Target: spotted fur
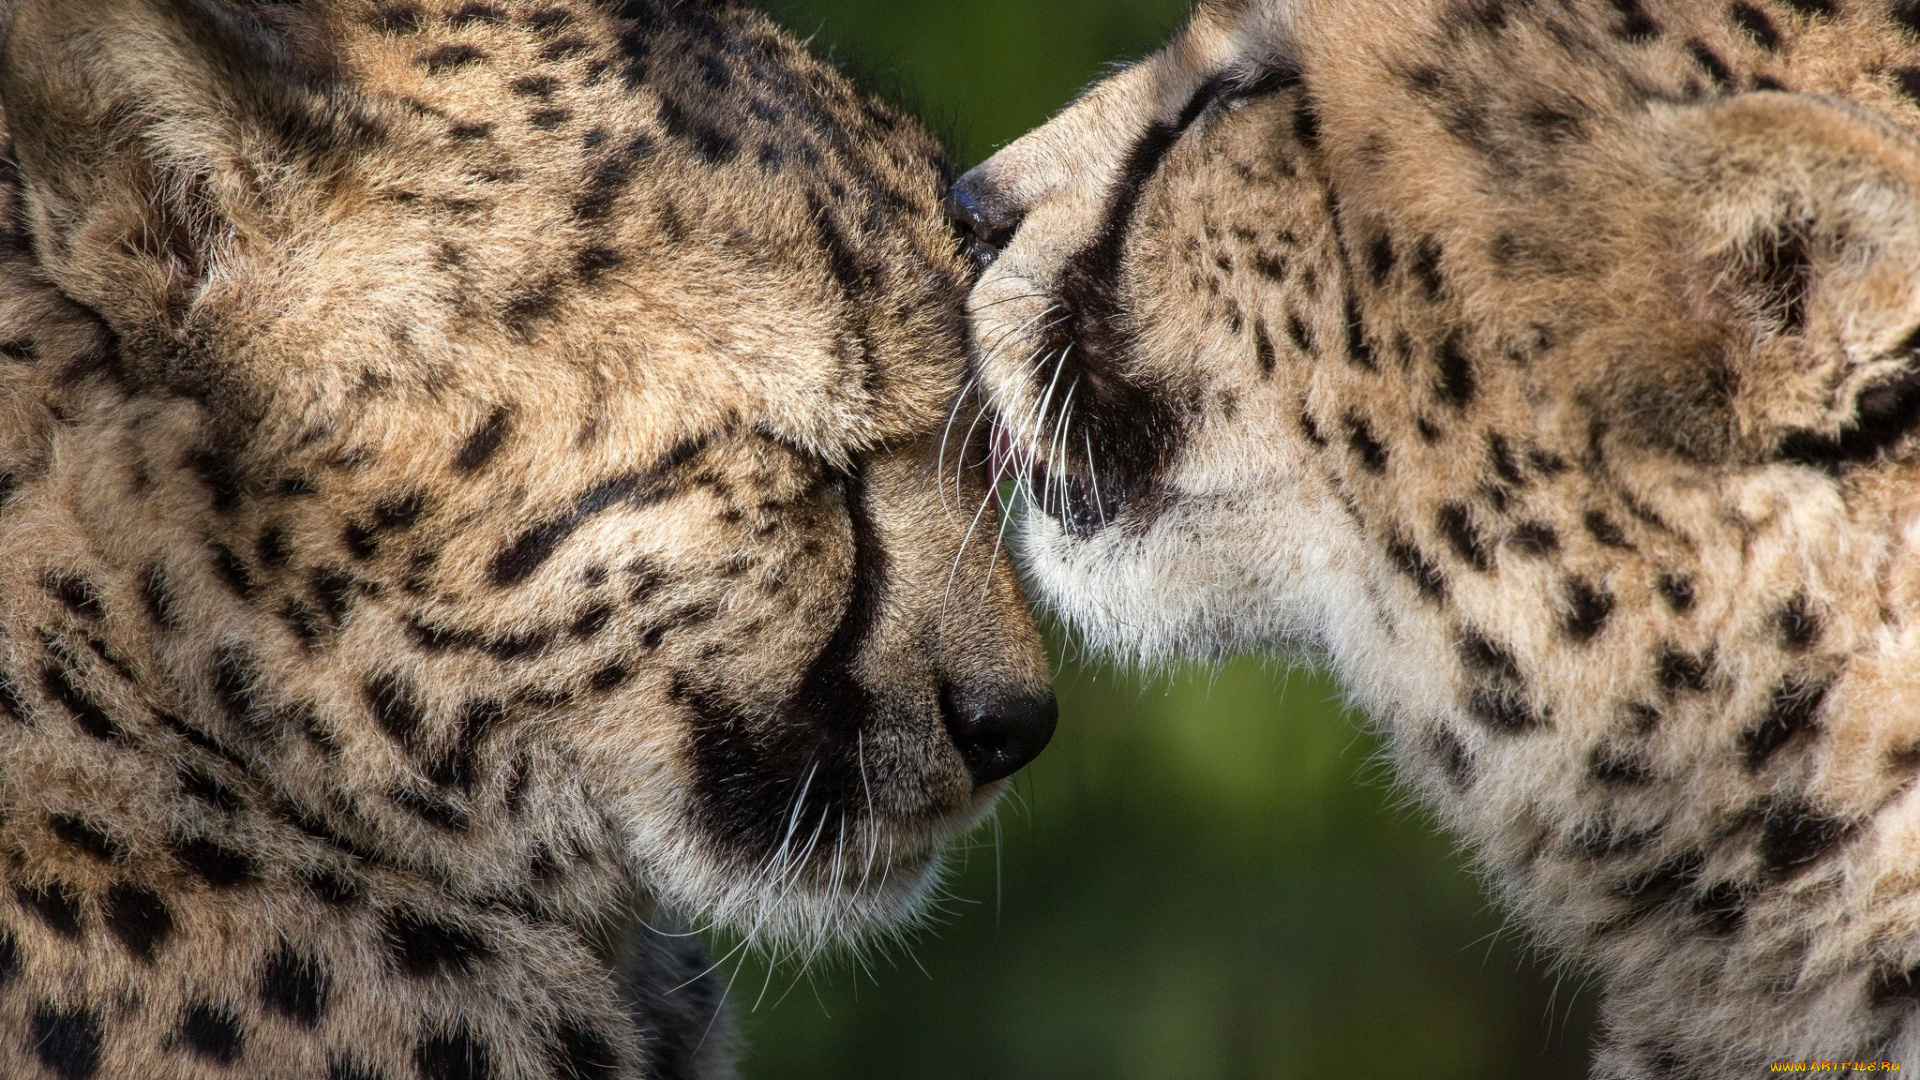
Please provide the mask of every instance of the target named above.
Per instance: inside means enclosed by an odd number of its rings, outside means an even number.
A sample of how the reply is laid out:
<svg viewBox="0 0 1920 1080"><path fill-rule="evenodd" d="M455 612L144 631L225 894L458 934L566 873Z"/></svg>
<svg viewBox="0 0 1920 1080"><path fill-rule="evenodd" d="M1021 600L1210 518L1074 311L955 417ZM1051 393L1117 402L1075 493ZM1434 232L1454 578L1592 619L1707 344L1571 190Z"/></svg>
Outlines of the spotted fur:
<svg viewBox="0 0 1920 1080"><path fill-rule="evenodd" d="M1475 852L1499 895L1553 954L1596 971L1605 992L1597 1077L1747 1077L1779 1059L1920 1061L1920 637L1920 140L1920 21L1908 2L1738 0L1216 0L1162 53L1099 84L1058 120L1014 144L958 185L955 203L996 261L973 296L975 368L1002 431L1003 464L1028 485L1016 539L1032 588L1100 647L1129 658L1303 648L1332 664L1383 729L1402 777Z"/></svg>
<svg viewBox="0 0 1920 1080"><path fill-rule="evenodd" d="M24 0L11 8L0 83L9 143L0 168L0 1076L33 1078L245 1076L358 1080L588 1080L729 1075L710 964L666 919L728 927L779 953L874 939L915 914L948 839L977 819L1000 789L966 752L965 724L1009 701L1046 704L1046 664L1016 588L966 526L985 488L940 459L939 429L962 376L966 267L940 209L944 157L916 124L849 85L760 15L717 3L578 0Z"/></svg>

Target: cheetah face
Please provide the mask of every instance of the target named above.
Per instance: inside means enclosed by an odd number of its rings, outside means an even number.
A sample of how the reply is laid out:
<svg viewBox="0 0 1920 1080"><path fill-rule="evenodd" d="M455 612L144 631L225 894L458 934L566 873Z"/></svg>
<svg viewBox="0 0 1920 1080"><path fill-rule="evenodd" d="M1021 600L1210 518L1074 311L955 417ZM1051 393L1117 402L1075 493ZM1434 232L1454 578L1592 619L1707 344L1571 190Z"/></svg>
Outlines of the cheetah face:
<svg viewBox="0 0 1920 1080"><path fill-rule="evenodd" d="M1053 730L1046 662L1017 585L973 526L986 488L936 436L962 380L967 269L940 208L943 154L912 122L860 94L760 16L722 6L408 4L393 11L345 1L244 9L215 0L46 0L17 6L0 85L19 163L33 260L58 290L68 357L7 391L38 417L6 450L37 470L10 510L10 557L33 561L31 535L69 537L111 629L103 639L143 688L111 708L168 716L252 767L283 808L348 849L423 869L476 896L524 895L566 913L571 875L612 859L642 893L767 941L802 948L875 933L914 913L948 840L977 821ZM74 696L115 694L112 671L64 673Z"/></svg>
<svg viewBox="0 0 1920 1080"><path fill-rule="evenodd" d="M1528 518L1518 496L1580 470L1604 489L1671 497L1734 472L1791 485L1797 469L1848 469L1904 446L1920 397L1912 356L1920 303L1912 271L1914 142L1881 111L1832 98L1786 93L1767 75L1734 77L1703 41L1732 36L1765 57L1738 24L1685 48L1632 22L1633 4L1570 4L1556 13L1503 4L1421 3L1373 24L1362 5L1202 2L1189 26L1161 53L1098 84L1055 121L1014 143L959 183L953 205L987 271L972 297L974 372L997 428L998 467L1024 489L1014 538L1037 596L1118 654L1146 657L1302 645L1365 648L1355 621L1384 601L1373 568L1432 592L1450 572L1435 552L1459 552L1469 575L1490 572L1504 537L1512 550L1556 551L1563 524ZM1660 512L1628 493L1574 531L1612 537L1604 519ZM1675 5L1666 22L1724 16Z"/></svg>

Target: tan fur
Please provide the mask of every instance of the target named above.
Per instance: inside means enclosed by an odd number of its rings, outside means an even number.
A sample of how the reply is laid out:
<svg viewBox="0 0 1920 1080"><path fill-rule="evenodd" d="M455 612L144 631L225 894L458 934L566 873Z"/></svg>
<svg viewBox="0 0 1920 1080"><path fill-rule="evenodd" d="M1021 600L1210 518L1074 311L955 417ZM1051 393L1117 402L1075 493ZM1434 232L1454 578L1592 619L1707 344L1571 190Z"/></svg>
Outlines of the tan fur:
<svg viewBox="0 0 1920 1080"><path fill-rule="evenodd" d="M1881 2L1253 1L1206 4L1168 50L1118 75L961 182L959 202L1005 249L974 294L976 370L1029 498L1015 535L1031 589L1106 649L1131 658L1304 647L1333 663L1385 731L1402 776L1471 847L1500 895L1555 955L1592 966L1606 990L1598 1077L1747 1077L1777 1059L1896 1060L1920 1069L1920 570L1920 442L1920 109L1920 10ZM1228 89L1146 165L1137 207L1106 250L1128 163L1210 83Z"/></svg>
<svg viewBox="0 0 1920 1080"><path fill-rule="evenodd" d="M942 152L915 124L856 90L759 15L717 4L418 0L232 4L219 0L28 0L13 9L0 84L10 134L0 332L0 1076L544 1079L728 1074L706 962L664 919L725 926L782 953L874 939L915 915L948 840L980 817L1001 786L976 787L947 727L983 695L1045 696L1046 662L1011 577L967 528L984 489L940 459L939 429L962 374L965 269L941 212Z"/></svg>

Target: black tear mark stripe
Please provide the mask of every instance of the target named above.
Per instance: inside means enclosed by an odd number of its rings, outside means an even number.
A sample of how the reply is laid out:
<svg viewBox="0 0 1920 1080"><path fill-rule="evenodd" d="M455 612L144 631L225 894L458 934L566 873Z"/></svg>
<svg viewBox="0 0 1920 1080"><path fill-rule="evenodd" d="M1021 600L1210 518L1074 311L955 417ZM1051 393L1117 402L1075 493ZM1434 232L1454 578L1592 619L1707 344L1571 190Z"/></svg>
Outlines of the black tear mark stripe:
<svg viewBox="0 0 1920 1080"><path fill-rule="evenodd" d="M856 755L860 733L883 708L855 671L861 654L876 628L885 600L890 559L867 505L864 480L858 473L830 473L843 495L853 546L853 567L838 623L806 672L796 693L772 716L764 716L711 692L689 686L677 678L670 696L699 715L692 736L697 790L703 825L727 846L760 859L781 842L790 813L823 825L820 850L831 850L841 828L864 817L869 805ZM795 806L802 789L806 794L804 806Z"/></svg>
<svg viewBox="0 0 1920 1080"><path fill-rule="evenodd" d="M672 483L674 471L704 452L712 437L704 435L682 442L645 471L632 472L604 481L581 496L569 511L523 533L491 561L490 576L495 585L505 587L520 584L532 576L567 539L596 516L622 506L639 509L661 501L678 491Z"/></svg>

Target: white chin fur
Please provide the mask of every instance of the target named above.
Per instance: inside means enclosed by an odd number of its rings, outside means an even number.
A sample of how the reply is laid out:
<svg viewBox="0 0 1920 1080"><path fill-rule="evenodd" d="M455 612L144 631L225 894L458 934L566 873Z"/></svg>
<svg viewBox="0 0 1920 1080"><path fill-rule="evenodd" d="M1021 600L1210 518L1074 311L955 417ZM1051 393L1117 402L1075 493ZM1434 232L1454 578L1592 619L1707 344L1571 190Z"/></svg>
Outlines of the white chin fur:
<svg viewBox="0 0 1920 1080"><path fill-rule="evenodd" d="M1017 514L1009 535L1024 581L1035 601L1062 619L1087 645L1114 660L1155 666L1179 658L1220 658L1244 652L1304 652L1317 657L1339 649L1338 626L1369 605L1348 553L1356 548L1322 507L1304 507L1299 493L1269 488L1218 493L1179 492L1146 530L1121 522L1083 540L1069 535L1055 518L1026 509Z"/></svg>
<svg viewBox="0 0 1920 1080"><path fill-rule="evenodd" d="M636 837L634 854L652 898L690 926L720 930L739 938L749 948L779 960L808 961L843 950L859 954L900 941L925 925L931 898L944 873L946 846L984 819L998 799L977 796L976 811L944 825L936 836L893 839L869 829L850 827L844 844L796 831L789 849L748 870L714 851L695 829L682 827L665 831L676 839L661 845Z"/></svg>

